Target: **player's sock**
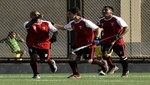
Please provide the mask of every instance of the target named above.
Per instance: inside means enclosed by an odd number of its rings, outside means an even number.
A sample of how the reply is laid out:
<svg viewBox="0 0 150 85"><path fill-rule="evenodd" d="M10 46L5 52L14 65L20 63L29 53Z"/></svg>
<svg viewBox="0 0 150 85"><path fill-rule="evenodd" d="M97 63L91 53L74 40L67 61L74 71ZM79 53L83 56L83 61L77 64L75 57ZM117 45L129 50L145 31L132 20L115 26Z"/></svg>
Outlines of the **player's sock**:
<svg viewBox="0 0 150 85"><path fill-rule="evenodd" d="M35 62L31 61L30 64L31 67L33 71L34 75L39 74L38 70L38 66L37 62Z"/></svg>
<svg viewBox="0 0 150 85"><path fill-rule="evenodd" d="M111 58L106 58L106 60L110 68L116 67L115 66Z"/></svg>
<svg viewBox="0 0 150 85"><path fill-rule="evenodd" d="M79 75L78 69L76 61L69 61L69 64L72 70L74 75Z"/></svg>
<svg viewBox="0 0 150 85"><path fill-rule="evenodd" d="M126 73L128 70L128 60L126 59L127 60L123 60L121 61L123 68L123 73Z"/></svg>
<svg viewBox="0 0 150 85"><path fill-rule="evenodd" d="M52 59L50 60L47 61L47 62L51 69L51 70L53 73L57 71L57 67L56 62Z"/></svg>

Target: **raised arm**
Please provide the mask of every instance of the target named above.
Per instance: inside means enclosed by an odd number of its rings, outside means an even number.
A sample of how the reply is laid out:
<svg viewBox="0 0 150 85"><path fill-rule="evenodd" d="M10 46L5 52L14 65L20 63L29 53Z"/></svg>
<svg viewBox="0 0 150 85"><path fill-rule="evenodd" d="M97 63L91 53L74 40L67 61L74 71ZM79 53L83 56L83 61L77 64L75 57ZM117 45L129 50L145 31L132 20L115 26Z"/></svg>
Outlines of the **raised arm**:
<svg viewBox="0 0 150 85"><path fill-rule="evenodd" d="M6 38L3 39L2 40L1 38L0 43L3 43L8 39Z"/></svg>
<svg viewBox="0 0 150 85"><path fill-rule="evenodd" d="M59 30L65 30L64 26L59 24L54 24L54 28L55 27Z"/></svg>
<svg viewBox="0 0 150 85"><path fill-rule="evenodd" d="M21 34L17 34L17 38L18 37L20 42L25 42L25 40L19 35Z"/></svg>

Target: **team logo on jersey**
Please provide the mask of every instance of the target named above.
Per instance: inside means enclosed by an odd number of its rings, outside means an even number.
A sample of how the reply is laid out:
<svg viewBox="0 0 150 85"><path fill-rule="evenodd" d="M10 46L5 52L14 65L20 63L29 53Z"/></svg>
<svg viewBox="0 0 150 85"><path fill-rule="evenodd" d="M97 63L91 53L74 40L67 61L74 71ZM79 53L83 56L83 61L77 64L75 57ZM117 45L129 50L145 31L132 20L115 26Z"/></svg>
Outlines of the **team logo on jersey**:
<svg viewBox="0 0 150 85"><path fill-rule="evenodd" d="M43 30L47 29L45 28L47 27L42 27Z"/></svg>
<svg viewBox="0 0 150 85"><path fill-rule="evenodd" d="M80 29L82 29L82 26L79 26Z"/></svg>
<svg viewBox="0 0 150 85"><path fill-rule="evenodd" d="M115 23L111 23L111 26L115 25L113 24Z"/></svg>

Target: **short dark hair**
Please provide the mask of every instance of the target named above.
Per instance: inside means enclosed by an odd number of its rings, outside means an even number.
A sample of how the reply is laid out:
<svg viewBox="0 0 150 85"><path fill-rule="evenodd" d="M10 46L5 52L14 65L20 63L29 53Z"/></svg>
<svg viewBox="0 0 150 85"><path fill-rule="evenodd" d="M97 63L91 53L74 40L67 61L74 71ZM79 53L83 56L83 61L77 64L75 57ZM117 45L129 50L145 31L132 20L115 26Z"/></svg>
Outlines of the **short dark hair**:
<svg viewBox="0 0 150 85"><path fill-rule="evenodd" d="M76 12L78 16L81 16L79 8L75 7L72 8L67 11L73 13L71 14L76 14Z"/></svg>
<svg viewBox="0 0 150 85"><path fill-rule="evenodd" d="M14 33L16 33L14 31L10 31L8 34L8 36L10 36Z"/></svg>
<svg viewBox="0 0 150 85"><path fill-rule="evenodd" d="M104 6L103 9L109 9L113 11L114 11L113 7L111 6Z"/></svg>

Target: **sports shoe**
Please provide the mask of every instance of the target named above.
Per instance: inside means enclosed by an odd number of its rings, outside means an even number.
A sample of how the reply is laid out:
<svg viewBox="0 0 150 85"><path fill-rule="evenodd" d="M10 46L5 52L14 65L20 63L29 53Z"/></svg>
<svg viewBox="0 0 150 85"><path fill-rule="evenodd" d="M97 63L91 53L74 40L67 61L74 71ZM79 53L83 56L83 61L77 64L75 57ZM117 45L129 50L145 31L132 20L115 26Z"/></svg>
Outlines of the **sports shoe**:
<svg viewBox="0 0 150 85"><path fill-rule="evenodd" d="M53 59L50 61L54 63L50 64L49 63L52 73L53 71L53 73L57 71L57 67L56 63Z"/></svg>
<svg viewBox="0 0 150 85"><path fill-rule="evenodd" d="M120 76L123 77L128 77L129 71L129 70L125 72Z"/></svg>
<svg viewBox="0 0 150 85"><path fill-rule="evenodd" d="M32 79L33 78L36 79L40 79L40 75L39 74L33 75Z"/></svg>
<svg viewBox="0 0 150 85"><path fill-rule="evenodd" d="M103 76L107 74L101 70L99 72L99 75L103 75Z"/></svg>
<svg viewBox="0 0 150 85"><path fill-rule="evenodd" d="M116 65L115 67L109 69L108 73L106 74L115 74L113 73L119 69Z"/></svg>
<svg viewBox="0 0 150 85"><path fill-rule="evenodd" d="M67 77L68 78L77 79L82 77L79 75L69 75L71 76Z"/></svg>

